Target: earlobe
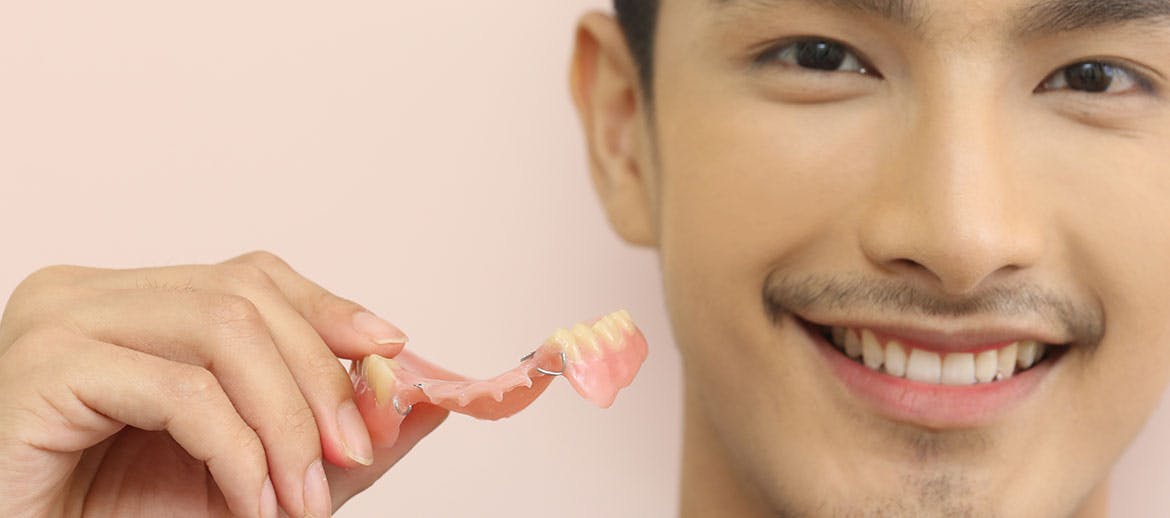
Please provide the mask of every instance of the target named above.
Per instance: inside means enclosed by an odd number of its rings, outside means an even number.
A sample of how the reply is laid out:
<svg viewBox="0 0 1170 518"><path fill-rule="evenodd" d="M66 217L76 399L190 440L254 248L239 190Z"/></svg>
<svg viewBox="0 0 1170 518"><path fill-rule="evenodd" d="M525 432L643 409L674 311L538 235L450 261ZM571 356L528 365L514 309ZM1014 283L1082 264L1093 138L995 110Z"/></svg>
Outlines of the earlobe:
<svg viewBox="0 0 1170 518"><path fill-rule="evenodd" d="M571 92L583 127L589 153L592 180L613 229L626 241L636 245L655 246L657 241L654 219L653 185L651 176L653 163L644 104L640 89L638 71L617 21L610 15L596 12L584 15L578 23L570 73Z"/></svg>

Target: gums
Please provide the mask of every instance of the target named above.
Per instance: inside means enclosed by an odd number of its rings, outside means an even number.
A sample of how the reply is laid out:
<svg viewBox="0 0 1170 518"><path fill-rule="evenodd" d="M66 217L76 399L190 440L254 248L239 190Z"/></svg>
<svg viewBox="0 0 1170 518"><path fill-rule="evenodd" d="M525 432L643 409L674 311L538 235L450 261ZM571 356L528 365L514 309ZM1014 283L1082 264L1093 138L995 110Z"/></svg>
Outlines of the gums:
<svg viewBox="0 0 1170 518"><path fill-rule="evenodd" d="M354 385L357 404L366 421L374 444L380 447L389 447L397 441L402 421L416 403L430 404L480 419L495 420L511 416L527 407L545 390L556 376L563 375L578 394L602 408L611 406L620 390L632 382L648 353L647 343L643 335L624 310L555 333L514 368L487 380L472 379L440 367L408 351L403 351L393 358L371 355L353 363L350 373Z"/></svg>

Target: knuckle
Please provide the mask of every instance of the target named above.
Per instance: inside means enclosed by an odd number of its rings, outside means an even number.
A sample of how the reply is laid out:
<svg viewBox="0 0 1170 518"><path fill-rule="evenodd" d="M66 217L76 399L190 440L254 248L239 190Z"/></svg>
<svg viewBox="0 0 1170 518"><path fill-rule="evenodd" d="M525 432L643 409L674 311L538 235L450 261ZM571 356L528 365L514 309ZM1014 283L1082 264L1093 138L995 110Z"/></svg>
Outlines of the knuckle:
<svg viewBox="0 0 1170 518"><path fill-rule="evenodd" d="M253 264L247 263L232 263L219 266L219 276L222 282L225 286L233 289L237 289L249 287L271 287L273 283L270 277L259 267Z"/></svg>
<svg viewBox="0 0 1170 518"><path fill-rule="evenodd" d="M179 366L171 388L174 398L186 405L213 405L221 401L223 394L217 378L209 370L199 367L184 364Z"/></svg>
<svg viewBox="0 0 1170 518"><path fill-rule="evenodd" d="M240 257L240 260L245 263L254 265L264 270L268 270L280 268L289 268L288 263L274 253L264 250L257 250L245 254Z"/></svg>
<svg viewBox="0 0 1170 518"><path fill-rule="evenodd" d="M232 294L214 294L210 296L205 309L210 326L214 329L223 334L225 339L248 339L257 337L266 332L266 326L259 308L248 298Z"/></svg>

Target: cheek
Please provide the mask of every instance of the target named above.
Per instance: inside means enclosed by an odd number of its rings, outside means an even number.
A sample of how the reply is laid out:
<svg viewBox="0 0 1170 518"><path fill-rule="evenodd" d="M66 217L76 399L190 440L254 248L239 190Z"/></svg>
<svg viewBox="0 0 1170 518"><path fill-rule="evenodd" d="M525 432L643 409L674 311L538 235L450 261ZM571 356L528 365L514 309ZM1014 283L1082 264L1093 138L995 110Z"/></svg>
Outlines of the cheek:
<svg viewBox="0 0 1170 518"><path fill-rule="evenodd" d="M876 175L876 165L891 146L876 136L883 135L880 107L862 101L813 106L782 105L754 98L703 91L670 89L659 99L658 146L661 173L659 245L669 289L685 299L720 297L719 302L739 311L743 296L758 306L761 285L767 273L813 246L823 247L828 240L838 239L840 247L852 233L830 230L841 223L844 215L855 211L851 204Z"/></svg>

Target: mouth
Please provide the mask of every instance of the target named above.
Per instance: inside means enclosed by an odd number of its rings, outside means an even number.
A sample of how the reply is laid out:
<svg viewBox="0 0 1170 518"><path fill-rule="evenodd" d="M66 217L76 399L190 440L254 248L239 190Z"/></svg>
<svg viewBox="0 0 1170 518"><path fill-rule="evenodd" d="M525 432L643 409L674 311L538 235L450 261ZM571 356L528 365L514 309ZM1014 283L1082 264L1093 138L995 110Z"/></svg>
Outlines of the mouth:
<svg viewBox="0 0 1170 518"><path fill-rule="evenodd" d="M888 419L934 429L973 428L990 424L1033 396L1039 386L1070 348L1062 344L1046 343L1021 336L1012 338L1010 333L984 333L944 337L921 331L860 326L824 325L794 317L828 363L831 370L852 395L866 403L877 413Z"/></svg>

